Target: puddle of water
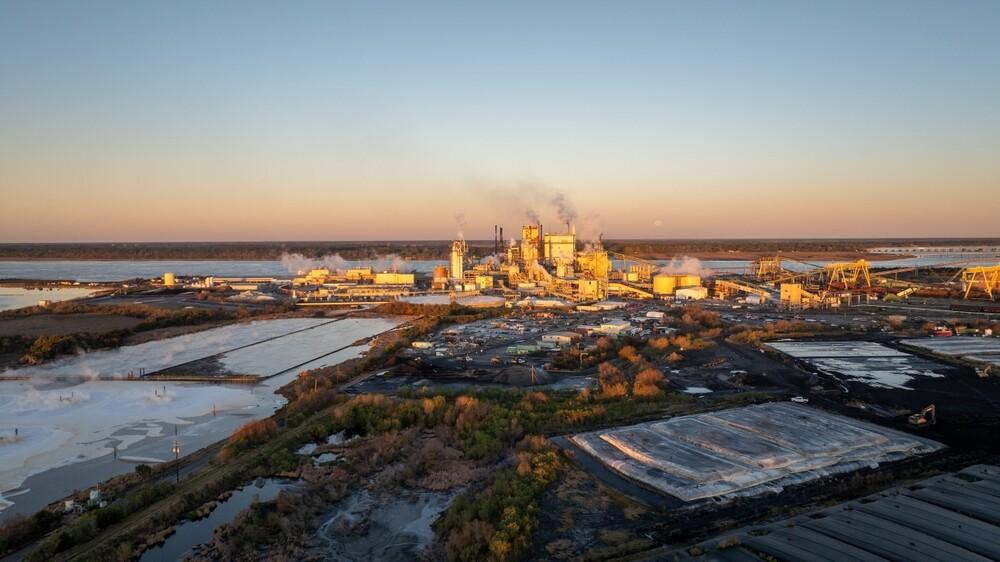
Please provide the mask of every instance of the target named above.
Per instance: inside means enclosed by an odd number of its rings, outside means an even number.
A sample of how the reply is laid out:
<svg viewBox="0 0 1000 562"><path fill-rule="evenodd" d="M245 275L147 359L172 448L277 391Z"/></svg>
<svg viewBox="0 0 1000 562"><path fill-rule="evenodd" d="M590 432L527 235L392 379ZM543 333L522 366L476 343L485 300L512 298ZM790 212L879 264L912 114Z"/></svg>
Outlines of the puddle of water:
<svg viewBox="0 0 1000 562"><path fill-rule="evenodd" d="M705 387L700 387L695 386L686 388L681 392L688 394L704 394L714 392L710 389Z"/></svg>
<svg viewBox="0 0 1000 562"><path fill-rule="evenodd" d="M447 507L459 491L442 492L408 491L392 495L373 495L367 490L360 490L345 499L317 531L318 546L313 552L325 559L343 561L379 560L386 561L410 561L434 541L432 523Z"/></svg>
<svg viewBox="0 0 1000 562"><path fill-rule="evenodd" d="M313 465L317 466L329 463L336 461L340 457L334 453L324 453L317 456L313 459Z"/></svg>
<svg viewBox="0 0 1000 562"><path fill-rule="evenodd" d="M171 562L182 560L192 554L193 547L210 541L214 530L220 525L231 522L240 512L254 503L270 501L276 498L281 491L297 486L295 481L284 479L269 479L237 489L226 501L220 503L208 517L195 521L187 521L177 526L176 531L161 545L151 548L143 553L140 562Z"/></svg>

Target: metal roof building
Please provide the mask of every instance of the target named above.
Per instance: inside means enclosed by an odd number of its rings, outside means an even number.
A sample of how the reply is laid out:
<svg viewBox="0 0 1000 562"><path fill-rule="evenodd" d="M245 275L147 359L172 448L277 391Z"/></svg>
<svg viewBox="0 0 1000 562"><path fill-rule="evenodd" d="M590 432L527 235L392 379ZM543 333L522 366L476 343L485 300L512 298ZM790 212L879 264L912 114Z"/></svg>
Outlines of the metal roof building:
<svg viewBox="0 0 1000 562"><path fill-rule="evenodd" d="M893 489L827 509L764 526L724 535L698 545L703 554L696 560L755 561L764 559L805 561L854 560L876 561L891 560L1000 560L1000 466L974 465L956 473L936 477L911 485ZM663 559L694 559L685 551L667 553Z"/></svg>

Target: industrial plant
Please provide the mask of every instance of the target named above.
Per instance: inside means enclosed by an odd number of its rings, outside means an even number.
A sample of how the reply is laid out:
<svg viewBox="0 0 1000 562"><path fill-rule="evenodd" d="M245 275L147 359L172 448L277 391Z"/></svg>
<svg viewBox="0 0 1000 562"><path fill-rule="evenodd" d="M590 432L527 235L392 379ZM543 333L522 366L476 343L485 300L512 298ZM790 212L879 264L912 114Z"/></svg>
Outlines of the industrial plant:
<svg viewBox="0 0 1000 562"><path fill-rule="evenodd" d="M814 263L778 254L759 257L740 266L724 266L713 271L694 258L655 260L607 249L600 236L582 241L572 223L566 223L562 231L546 231L540 222L522 225L519 238L505 239L503 228L495 224L492 243L479 241L474 248L463 238L450 242L446 260L420 262L420 267L399 258L375 263L353 262L311 267L291 272L290 277L210 277L185 279L166 272L159 281L164 288L224 288L251 294L238 300L274 298L306 306L350 306L399 300L427 304L448 304L479 295L491 296L488 302L517 306L569 308L615 299L681 302L715 299L745 305L789 309L826 309L877 303L890 304L916 299L933 299L946 306L990 308L977 302L1000 299L1000 264L984 264L982 259L967 259L901 267L879 267L880 262L863 259ZM894 255L887 248L880 255Z"/></svg>

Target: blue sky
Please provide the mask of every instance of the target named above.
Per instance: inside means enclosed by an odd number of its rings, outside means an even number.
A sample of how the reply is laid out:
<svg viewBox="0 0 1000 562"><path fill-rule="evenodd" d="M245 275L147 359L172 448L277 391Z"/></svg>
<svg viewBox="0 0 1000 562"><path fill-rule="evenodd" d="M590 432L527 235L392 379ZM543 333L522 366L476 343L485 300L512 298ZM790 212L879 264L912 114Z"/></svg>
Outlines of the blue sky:
<svg viewBox="0 0 1000 562"><path fill-rule="evenodd" d="M581 224L612 237L998 236L1000 174L1000 2L563 2L447 3L101 2L0 2L0 192L8 209L0 230L1 241L110 240L449 238L463 221L468 236L488 237L496 221L513 229L531 209L553 223L552 195L561 192L575 204Z"/></svg>

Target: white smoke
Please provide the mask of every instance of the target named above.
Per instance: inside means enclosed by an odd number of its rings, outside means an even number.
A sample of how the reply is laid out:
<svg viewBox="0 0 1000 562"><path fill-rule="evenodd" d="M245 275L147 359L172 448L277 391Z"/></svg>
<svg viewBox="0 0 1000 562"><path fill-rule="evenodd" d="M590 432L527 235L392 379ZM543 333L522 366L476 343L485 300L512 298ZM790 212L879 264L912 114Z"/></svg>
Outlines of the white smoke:
<svg viewBox="0 0 1000 562"><path fill-rule="evenodd" d="M524 216L529 224L544 224L543 215L547 215L546 210L554 211L560 224L573 223L578 217L574 204L562 190L533 180L522 180L511 183L497 183L481 180L473 180L476 185L470 192L485 195L489 200L490 207L495 211L511 216Z"/></svg>
<svg viewBox="0 0 1000 562"><path fill-rule="evenodd" d="M467 225L467 221L464 213L458 213L454 215L454 219L456 223L457 229L457 239L463 241L465 240L464 232Z"/></svg>
<svg viewBox="0 0 1000 562"><path fill-rule="evenodd" d="M281 257L281 263L289 273L297 275L303 275L314 269L326 268L332 271L344 271L349 267L349 263L338 254L329 254L317 259L307 257L299 253L284 253Z"/></svg>
<svg viewBox="0 0 1000 562"><path fill-rule="evenodd" d="M310 258L298 253L284 253L280 260L282 264L289 273L297 275L303 275L314 269L326 268L337 273L342 273L353 267L371 266L374 271L382 271L407 272L411 270L409 262L397 254L390 254L379 256L373 260L364 260L350 261L343 258L338 254L329 254L319 258Z"/></svg>
<svg viewBox="0 0 1000 562"><path fill-rule="evenodd" d="M599 245L603 232L603 220L600 214L591 212L580 218L577 224L577 239L584 243L585 248L590 249L596 249Z"/></svg>
<svg viewBox="0 0 1000 562"><path fill-rule="evenodd" d="M27 411L50 410L67 407L82 403L87 401L91 398L89 393L70 389L47 391L40 391L34 388L30 388L18 396L17 407L16 411Z"/></svg>
<svg viewBox="0 0 1000 562"><path fill-rule="evenodd" d="M660 267L659 273L666 274L681 274L698 275L702 277L709 277L713 274L712 270L704 266L700 259L687 256L679 258L674 258L668 263Z"/></svg>
<svg viewBox="0 0 1000 562"><path fill-rule="evenodd" d="M550 202L555 208L560 223L565 224L571 224L576 220L577 216L575 208L571 201L568 200L564 193L557 191L551 198Z"/></svg>
<svg viewBox="0 0 1000 562"><path fill-rule="evenodd" d="M370 265L374 271L408 272L411 269L409 263L403 258L396 254L387 254L389 255L379 256L376 260L369 262L364 262L365 265Z"/></svg>
<svg viewBox="0 0 1000 562"><path fill-rule="evenodd" d="M492 266L497 267L503 262L504 258L503 254L498 254L485 255L480 259L478 263L482 265Z"/></svg>

